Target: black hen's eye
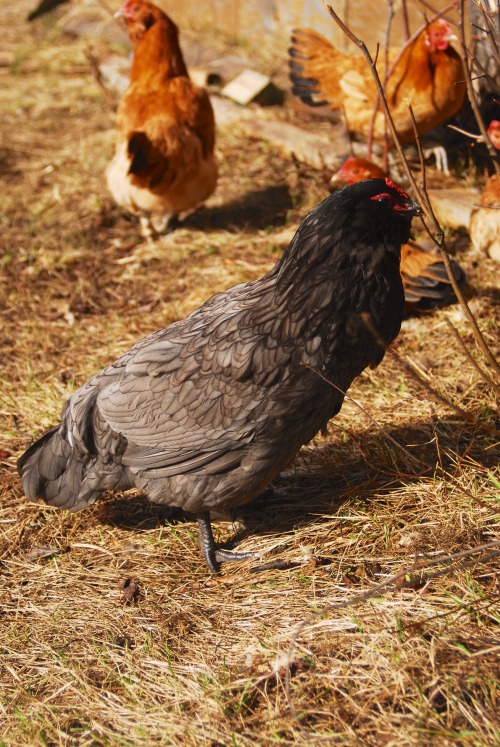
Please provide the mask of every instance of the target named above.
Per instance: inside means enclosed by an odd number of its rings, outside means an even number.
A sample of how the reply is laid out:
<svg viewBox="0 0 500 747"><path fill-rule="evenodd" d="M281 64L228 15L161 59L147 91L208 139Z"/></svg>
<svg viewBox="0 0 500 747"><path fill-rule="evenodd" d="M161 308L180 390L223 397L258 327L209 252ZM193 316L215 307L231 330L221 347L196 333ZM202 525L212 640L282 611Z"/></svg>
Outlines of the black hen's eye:
<svg viewBox="0 0 500 747"><path fill-rule="evenodd" d="M371 200L376 202L387 207L391 207L393 203L393 199L391 195L387 193L380 193L370 198Z"/></svg>
<svg viewBox="0 0 500 747"><path fill-rule="evenodd" d="M391 198L387 195L381 195L376 198L376 201L380 204L388 206L391 204Z"/></svg>

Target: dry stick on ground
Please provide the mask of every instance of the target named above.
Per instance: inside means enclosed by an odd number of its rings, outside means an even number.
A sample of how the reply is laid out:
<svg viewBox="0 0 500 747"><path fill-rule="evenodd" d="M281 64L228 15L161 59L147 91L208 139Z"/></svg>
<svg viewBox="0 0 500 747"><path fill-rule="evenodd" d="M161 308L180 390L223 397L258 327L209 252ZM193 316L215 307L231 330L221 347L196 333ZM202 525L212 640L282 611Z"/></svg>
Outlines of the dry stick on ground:
<svg viewBox="0 0 500 747"><path fill-rule="evenodd" d="M474 317L455 279L448 254L446 250L443 231L435 216L427 193L417 185L416 181L411 171L399 140L395 126L389 110L383 87L374 62L364 42L356 36L343 22L330 5L326 4L329 13L342 30L361 51L367 60L372 72L395 145L411 185L419 199L424 205L426 215L429 219L432 226L432 231L423 223L426 229L439 249L451 283L464 312L472 327L476 341L496 373L500 376L500 367L484 338Z"/></svg>
<svg viewBox="0 0 500 747"><path fill-rule="evenodd" d="M492 159L496 173L500 173L500 164L498 160L498 154L489 137L482 117L480 112L478 103L472 82L470 63L470 56L467 48L465 36L465 19L464 0L459 0L459 14L460 20L459 24L460 34L460 43L465 73L465 80L467 88L468 97L481 133L489 153ZM497 371L500 373L500 366Z"/></svg>

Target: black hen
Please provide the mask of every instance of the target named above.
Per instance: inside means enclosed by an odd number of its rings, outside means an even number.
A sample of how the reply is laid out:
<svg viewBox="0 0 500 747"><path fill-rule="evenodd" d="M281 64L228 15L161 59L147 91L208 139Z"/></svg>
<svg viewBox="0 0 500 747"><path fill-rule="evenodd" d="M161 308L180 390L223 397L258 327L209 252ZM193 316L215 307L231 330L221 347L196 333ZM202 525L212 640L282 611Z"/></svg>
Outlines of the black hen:
<svg viewBox="0 0 500 747"><path fill-rule="evenodd" d="M107 489L141 488L156 502L179 507L198 516L201 548L211 571L217 571L220 561L249 556L228 553L215 547L208 513L215 508L230 509L253 500L293 459L297 452L340 410L346 389L367 366L375 366L382 360L386 346L397 336L402 319L404 298L399 266L401 245L409 238L412 217L420 210L405 193L388 180L374 179L347 187L326 198L303 221L290 244L271 272L259 280L241 284L214 296L186 318L152 334L77 390L63 408L61 423L48 432L19 459L18 466L28 498L76 511L95 501Z"/></svg>

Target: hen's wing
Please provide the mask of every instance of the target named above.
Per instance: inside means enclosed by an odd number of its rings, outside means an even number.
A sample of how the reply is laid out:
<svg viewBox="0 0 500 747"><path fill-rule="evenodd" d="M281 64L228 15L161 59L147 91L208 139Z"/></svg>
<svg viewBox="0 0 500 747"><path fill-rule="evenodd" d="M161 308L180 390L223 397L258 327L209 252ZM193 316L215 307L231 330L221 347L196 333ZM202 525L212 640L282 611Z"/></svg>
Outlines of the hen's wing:
<svg viewBox="0 0 500 747"><path fill-rule="evenodd" d="M183 127L164 119L160 118L153 128L151 121L147 127L147 132L141 131L132 132L129 136L128 143L128 152L130 159L129 173L133 178L133 183L144 188L153 189L161 184L166 187L171 184L187 169L201 159L201 148L199 140L190 132Z"/></svg>
<svg viewBox="0 0 500 747"><path fill-rule="evenodd" d="M201 160L212 156L215 139L215 124L213 112L208 96L204 90L193 85L188 78L178 77L168 81L160 90L144 94L133 85L122 99L117 118L117 126L127 139L127 149L130 160L129 172L137 186L153 189L160 184L167 187L184 174L191 176Z"/></svg>
<svg viewBox="0 0 500 747"><path fill-rule="evenodd" d="M127 444L120 461L136 473L164 477L194 470L208 472L226 469L240 459L240 450L254 438L265 416L270 389L282 376L290 355L274 341L272 334L261 335L246 323L246 316L253 313L247 295L237 287L230 292L216 296L188 318L146 338L115 364L91 381L90 385L99 389L93 422L96 442L105 442L110 430L124 438ZM263 324L271 330L273 317L264 285L259 305ZM81 414L76 410L69 415L73 423L81 422Z"/></svg>

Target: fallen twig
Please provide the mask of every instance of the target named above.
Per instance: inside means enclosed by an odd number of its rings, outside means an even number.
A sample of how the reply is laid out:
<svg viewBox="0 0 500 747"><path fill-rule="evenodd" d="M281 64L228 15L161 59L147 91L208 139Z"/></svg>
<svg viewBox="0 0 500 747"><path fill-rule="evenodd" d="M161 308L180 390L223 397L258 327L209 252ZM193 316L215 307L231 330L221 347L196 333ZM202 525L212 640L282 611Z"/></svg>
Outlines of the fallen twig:
<svg viewBox="0 0 500 747"><path fill-rule="evenodd" d="M343 601L325 605L321 612L311 616L298 626L292 638L287 655L288 664L285 674L285 690L290 710L294 718L300 723L300 717L293 704L290 692L290 664L293 660L293 648L300 634L308 627L318 623L318 617L323 618L326 614L336 610L344 609L367 602L388 590L402 590L409 587L421 586L434 578L441 576L451 571L465 570L480 563L485 563L500 556L500 541L494 541L460 552L443 555L436 558L418 560L408 567L391 576L368 590ZM454 563L487 550L491 551L480 557L464 563ZM424 570L445 563L448 567L441 569L430 574L423 574Z"/></svg>

